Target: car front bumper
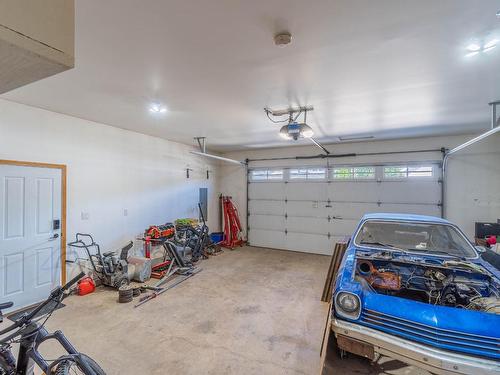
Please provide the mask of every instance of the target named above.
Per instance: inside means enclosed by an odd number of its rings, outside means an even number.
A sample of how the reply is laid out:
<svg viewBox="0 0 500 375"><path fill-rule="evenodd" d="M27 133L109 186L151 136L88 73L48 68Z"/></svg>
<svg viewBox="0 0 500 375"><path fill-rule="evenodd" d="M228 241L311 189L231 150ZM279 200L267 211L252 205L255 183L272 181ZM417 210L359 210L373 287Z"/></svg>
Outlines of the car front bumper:
<svg viewBox="0 0 500 375"><path fill-rule="evenodd" d="M338 339L340 335L343 342L350 340L363 346L373 348L374 355L380 355L385 356L402 361L402 362L422 368L434 374L450 375L454 374L483 375L500 374L500 363L496 361L473 357L462 354L450 352L413 342L366 327L339 319L332 319L331 328Z"/></svg>

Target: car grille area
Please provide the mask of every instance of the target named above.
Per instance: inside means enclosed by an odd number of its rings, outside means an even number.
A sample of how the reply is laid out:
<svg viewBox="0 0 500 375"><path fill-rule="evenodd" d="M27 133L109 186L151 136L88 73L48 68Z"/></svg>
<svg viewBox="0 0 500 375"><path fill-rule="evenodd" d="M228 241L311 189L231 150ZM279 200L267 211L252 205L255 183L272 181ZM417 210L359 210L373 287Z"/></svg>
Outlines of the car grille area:
<svg viewBox="0 0 500 375"><path fill-rule="evenodd" d="M410 321L372 310L364 309L359 319L359 324L388 333L413 341L419 342L424 344L451 351L467 353L472 355L490 358L500 359L500 338L481 336L438 328Z"/></svg>

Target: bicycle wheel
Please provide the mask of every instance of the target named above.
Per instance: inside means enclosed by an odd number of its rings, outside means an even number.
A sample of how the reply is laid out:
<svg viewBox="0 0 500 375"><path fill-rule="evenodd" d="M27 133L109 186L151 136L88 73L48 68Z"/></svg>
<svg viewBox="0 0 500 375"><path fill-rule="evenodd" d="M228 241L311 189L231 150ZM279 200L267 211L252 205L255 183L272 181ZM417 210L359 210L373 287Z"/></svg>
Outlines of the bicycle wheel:
<svg viewBox="0 0 500 375"><path fill-rule="evenodd" d="M6 350L2 352L4 353L0 353L0 375L16 374L16 369L15 360L12 356L12 354L9 349Z"/></svg>
<svg viewBox="0 0 500 375"><path fill-rule="evenodd" d="M81 369L78 363L74 359L69 360L65 360L60 363L55 370L54 375L106 375L103 369L91 358L84 354L81 354L81 361L86 363L87 367L92 369L91 373L86 372L85 370Z"/></svg>

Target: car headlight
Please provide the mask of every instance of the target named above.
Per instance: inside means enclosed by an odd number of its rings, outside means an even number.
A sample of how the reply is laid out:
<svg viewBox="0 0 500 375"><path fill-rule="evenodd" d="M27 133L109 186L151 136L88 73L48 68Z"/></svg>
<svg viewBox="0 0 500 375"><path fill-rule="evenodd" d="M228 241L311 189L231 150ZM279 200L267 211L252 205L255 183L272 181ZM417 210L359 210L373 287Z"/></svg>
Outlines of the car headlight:
<svg viewBox="0 0 500 375"><path fill-rule="evenodd" d="M360 316L361 304L359 297L355 294L347 292L339 292L336 296L335 301L335 305L337 313L340 316L351 319L356 319Z"/></svg>

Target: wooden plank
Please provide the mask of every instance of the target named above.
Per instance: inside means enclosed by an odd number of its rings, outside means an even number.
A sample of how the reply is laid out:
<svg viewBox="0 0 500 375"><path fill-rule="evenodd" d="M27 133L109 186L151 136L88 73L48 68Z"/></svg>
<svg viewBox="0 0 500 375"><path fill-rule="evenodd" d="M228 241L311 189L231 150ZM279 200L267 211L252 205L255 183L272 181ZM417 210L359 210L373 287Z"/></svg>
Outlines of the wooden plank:
<svg viewBox="0 0 500 375"><path fill-rule="evenodd" d="M323 290L321 301L326 302L327 298L328 288L328 280L331 280L333 276L333 272L335 259L334 255L331 256L330 262L328 271L325 283ZM334 249L334 253L335 255L335 251Z"/></svg>
<svg viewBox="0 0 500 375"><path fill-rule="evenodd" d="M344 255L347 248L347 242L340 242L335 244L334 250L331 259L329 268L325 282L321 300L324 302L330 302L333 289L333 284L336 278L338 270L342 261Z"/></svg>
<svg viewBox="0 0 500 375"><path fill-rule="evenodd" d="M331 324L331 318L332 306L330 302L328 312L328 316L326 324L324 331L323 339L321 348L320 361L320 375L323 375L326 359L327 357L328 345L330 338L331 333L332 335Z"/></svg>

